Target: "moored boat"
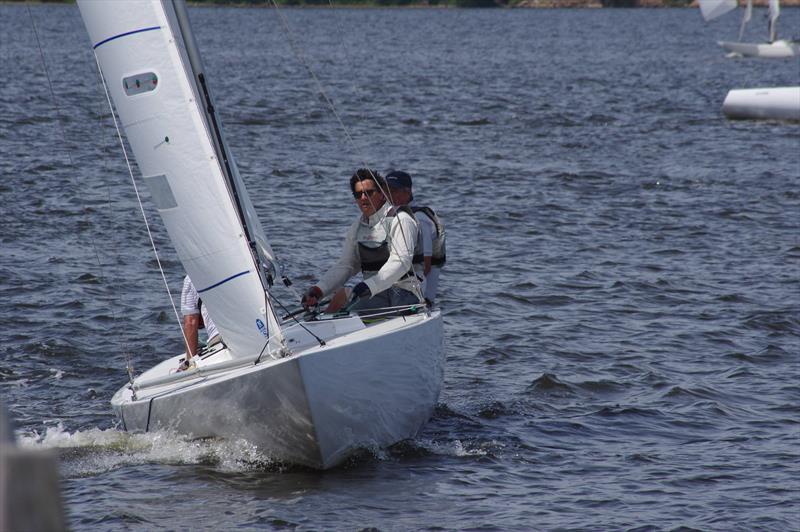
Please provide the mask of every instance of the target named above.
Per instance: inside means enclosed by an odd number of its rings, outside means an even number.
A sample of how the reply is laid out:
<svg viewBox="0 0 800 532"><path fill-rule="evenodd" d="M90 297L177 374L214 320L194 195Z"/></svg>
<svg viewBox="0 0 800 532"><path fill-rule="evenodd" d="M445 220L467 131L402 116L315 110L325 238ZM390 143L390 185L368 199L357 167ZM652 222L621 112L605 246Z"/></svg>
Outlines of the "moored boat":
<svg viewBox="0 0 800 532"><path fill-rule="evenodd" d="M722 109L725 116L732 119L764 119L787 120L800 120L800 87L772 87L770 88L736 89L729 91L723 103Z"/></svg>

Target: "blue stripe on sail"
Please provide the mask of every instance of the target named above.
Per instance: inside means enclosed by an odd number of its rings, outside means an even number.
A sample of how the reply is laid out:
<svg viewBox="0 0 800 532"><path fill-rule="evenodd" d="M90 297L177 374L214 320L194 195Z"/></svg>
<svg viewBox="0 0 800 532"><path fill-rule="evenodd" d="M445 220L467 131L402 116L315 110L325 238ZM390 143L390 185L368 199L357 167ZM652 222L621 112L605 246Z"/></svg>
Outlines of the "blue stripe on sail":
<svg viewBox="0 0 800 532"><path fill-rule="evenodd" d="M217 287L234 279L243 275L250 273L251 271L247 270L231 276L217 283L203 289L197 291L198 293L202 293Z"/></svg>
<svg viewBox="0 0 800 532"><path fill-rule="evenodd" d="M96 49L100 46L110 41L123 37L139 33L161 29L161 26L156 26L150 27L131 31L114 36L108 38L94 45L92 49Z"/></svg>

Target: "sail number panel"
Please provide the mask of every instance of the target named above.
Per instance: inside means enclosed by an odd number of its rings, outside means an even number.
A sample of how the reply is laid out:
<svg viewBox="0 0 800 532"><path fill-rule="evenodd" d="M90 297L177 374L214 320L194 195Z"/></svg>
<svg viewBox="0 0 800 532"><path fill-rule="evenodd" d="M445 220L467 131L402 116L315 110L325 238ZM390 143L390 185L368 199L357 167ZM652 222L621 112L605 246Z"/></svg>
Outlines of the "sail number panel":
<svg viewBox="0 0 800 532"><path fill-rule="evenodd" d="M123 80L123 85L126 95L130 96L153 91L157 88L158 82L158 78L156 74L152 72L147 72L125 77Z"/></svg>
<svg viewBox="0 0 800 532"><path fill-rule="evenodd" d="M144 176L144 180L151 194L152 199L156 207L159 211L163 211L177 207L177 203L167 178L164 174L152 176Z"/></svg>

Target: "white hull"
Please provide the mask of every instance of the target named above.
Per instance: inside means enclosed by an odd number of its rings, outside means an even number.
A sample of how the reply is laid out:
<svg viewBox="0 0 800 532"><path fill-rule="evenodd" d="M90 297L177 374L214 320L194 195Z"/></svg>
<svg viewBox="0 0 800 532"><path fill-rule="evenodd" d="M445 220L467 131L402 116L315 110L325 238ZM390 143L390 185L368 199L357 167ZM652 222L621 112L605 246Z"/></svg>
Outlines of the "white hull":
<svg viewBox="0 0 800 532"><path fill-rule="evenodd" d="M277 460L323 469L337 465L359 448L383 447L414 436L431 415L439 396L443 376L442 321L440 313L436 312L396 318L364 328L358 318L304 323L328 343L324 346L315 345L308 334L297 328L287 334L290 344L297 345L292 356L278 360L264 359L257 366L251 361L227 360L226 349L206 358L198 369L181 374L169 374L178 364L178 357L165 361L136 379L137 397L135 401L128 385L119 390L112 399L112 406L128 431L141 432L167 428L194 437L243 438L255 444L266 454ZM353 331L341 334L341 329Z"/></svg>
<svg viewBox="0 0 800 532"><path fill-rule="evenodd" d="M786 58L800 55L800 43L794 41L780 40L770 43L749 43L720 41L718 44L728 52L747 57L774 58Z"/></svg>
<svg viewBox="0 0 800 532"><path fill-rule="evenodd" d="M775 88L738 89L729 91L723 103L722 110L726 117L734 119L766 119L789 120L800 120L800 87L777 87Z"/></svg>

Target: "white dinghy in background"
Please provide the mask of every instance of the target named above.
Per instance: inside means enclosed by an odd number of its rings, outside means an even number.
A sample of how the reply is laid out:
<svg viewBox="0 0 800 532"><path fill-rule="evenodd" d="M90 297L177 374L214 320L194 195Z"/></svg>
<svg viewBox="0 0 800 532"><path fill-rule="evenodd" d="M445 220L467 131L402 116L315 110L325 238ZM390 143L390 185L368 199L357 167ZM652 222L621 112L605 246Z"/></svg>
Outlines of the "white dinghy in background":
<svg viewBox="0 0 800 532"><path fill-rule="evenodd" d="M112 405L127 431L147 431L166 428L194 437L246 438L276 460L325 469L339 464L359 448L382 447L414 436L431 415L439 396L443 376L442 323L440 312L420 305L366 324L358 315L308 315L300 320L282 322L275 312L269 289L272 276L278 271L273 253L241 179L215 113L183 0L122 0L110 2L79 0L79 6L108 92L142 174L180 260L221 333L224 343L205 350L199 363L187 371L175 373L182 354L171 356L122 387L112 398Z"/></svg>
<svg viewBox="0 0 800 532"><path fill-rule="evenodd" d="M800 55L800 43L781 39L770 43L749 43L720 41L718 44L724 49L730 53L747 57L774 58L787 58Z"/></svg>
<svg viewBox="0 0 800 532"><path fill-rule="evenodd" d="M727 117L733 119L764 119L800 121L800 87L775 87L771 88L737 89L729 91L722 106L723 114Z"/></svg>
<svg viewBox="0 0 800 532"><path fill-rule="evenodd" d="M747 57L774 58L784 58L800 56L800 42L777 38L777 21L780 14L780 7L779 0L769 0L768 7L768 32L769 38L767 42L755 43L741 42L744 35L745 29L752 18L752 0L747 0L745 6L739 34L739 41L718 41L720 46L731 54ZM707 21L713 20L737 8L737 0L699 0L699 4L703 18Z"/></svg>

